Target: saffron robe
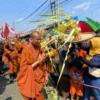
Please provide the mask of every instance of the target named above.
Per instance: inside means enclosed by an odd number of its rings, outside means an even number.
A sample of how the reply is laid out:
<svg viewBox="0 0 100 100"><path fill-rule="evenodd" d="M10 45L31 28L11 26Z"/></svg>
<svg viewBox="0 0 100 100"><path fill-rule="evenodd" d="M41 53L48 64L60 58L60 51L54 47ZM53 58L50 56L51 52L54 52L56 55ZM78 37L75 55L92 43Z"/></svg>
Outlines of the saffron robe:
<svg viewBox="0 0 100 100"><path fill-rule="evenodd" d="M30 43L28 47L27 45L23 50L21 56L20 70L17 77L17 81L19 89L21 93L24 97L25 98L27 98L24 100L35 100L33 99L40 100L44 100L44 98L42 94L41 95L41 91L43 87L45 84L45 79L47 75L47 71L45 62L42 62L44 63L38 65L37 67L33 69L32 66L32 65L37 59L39 55L40 51L38 48L33 47L32 43L31 45Z"/></svg>

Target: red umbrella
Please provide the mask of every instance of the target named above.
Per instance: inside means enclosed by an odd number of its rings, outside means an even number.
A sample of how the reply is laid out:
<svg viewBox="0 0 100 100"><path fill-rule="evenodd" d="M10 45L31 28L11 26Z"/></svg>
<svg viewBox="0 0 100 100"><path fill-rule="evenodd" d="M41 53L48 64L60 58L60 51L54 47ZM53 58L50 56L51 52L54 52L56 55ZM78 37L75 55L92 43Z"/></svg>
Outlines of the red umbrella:
<svg viewBox="0 0 100 100"><path fill-rule="evenodd" d="M87 23L83 21L79 21L78 26L81 28L81 32L94 32L93 28L88 24Z"/></svg>

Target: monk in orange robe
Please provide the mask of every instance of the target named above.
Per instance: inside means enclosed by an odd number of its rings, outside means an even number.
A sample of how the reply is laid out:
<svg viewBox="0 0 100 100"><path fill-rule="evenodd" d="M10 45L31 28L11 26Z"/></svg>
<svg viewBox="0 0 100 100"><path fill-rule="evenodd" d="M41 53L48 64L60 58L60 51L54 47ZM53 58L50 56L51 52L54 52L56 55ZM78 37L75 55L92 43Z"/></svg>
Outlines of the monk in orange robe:
<svg viewBox="0 0 100 100"><path fill-rule="evenodd" d="M26 45L25 45L19 41L16 41L15 44L16 48L18 52L18 56L17 60L20 65L21 59L21 55L23 50Z"/></svg>
<svg viewBox="0 0 100 100"><path fill-rule="evenodd" d="M22 52L21 57L20 70L17 77L17 81L20 92L25 99L26 100L44 100L44 96L42 95L41 91L43 87L47 82L48 78L47 74L47 70L45 62L45 54L40 50L41 34L39 32L35 31L34 30L31 34L30 41L29 45L25 47L24 48Z"/></svg>
<svg viewBox="0 0 100 100"><path fill-rule="evenodd" d="M18 70L17 71L18 67L18 62L17 61L18 53L15 47L14 42L10 40L4 47L4 54L5 58L6 58L4 62L7 62L8 59L9 67L10 67L9 72L10 78L10 82L11 84L16 76L16 74Z"/></svg>

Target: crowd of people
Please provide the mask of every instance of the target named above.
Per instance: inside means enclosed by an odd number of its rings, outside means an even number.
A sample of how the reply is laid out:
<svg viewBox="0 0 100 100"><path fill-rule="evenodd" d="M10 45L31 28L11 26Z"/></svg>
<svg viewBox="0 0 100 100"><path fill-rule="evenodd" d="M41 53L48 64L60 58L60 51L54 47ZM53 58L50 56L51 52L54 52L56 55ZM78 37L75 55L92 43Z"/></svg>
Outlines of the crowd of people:
<svg viewBox="0 0 100 100"><path fill-rule="evenodd" d="M0 61L0 74L3 74L5 70L3 69L8 68L9 68L9 82L10 84L14 82L16 78L16 80L19 88L20 93L21 93L25 100L45 100L42 90L45 85L49 86L49 77L51 77L54 83L52 86L54 89L57 85L57 90L58 94L62 96L62 100L67 100L65 99L70 98L70 100L75 100L73 99L80 100L92 100L92 99L96 100L100 100L100 49L100 37L94 37L88 40L78 43L72 43L72 44L71 48L69 48L68 49L69 43L66 43L63 47L58 49L58 47L64 43L64 39L58 39L57 44L55 44L55 41L51 41L48 45L49 53L46 48L41 48L41 34L37 31L33 31L30 36L29 40L28 41L24 41L13 38L8 38L4 41L1 42ZM64 60L66 56L67 56L69 57L65 63L65 68L63 72L62 76L58 85L57 84L58 78L60 74ZM46 37L45 40L51 39L53 37ZM68 54L69 55L66 55L67 50L70 49Z"/></svg>

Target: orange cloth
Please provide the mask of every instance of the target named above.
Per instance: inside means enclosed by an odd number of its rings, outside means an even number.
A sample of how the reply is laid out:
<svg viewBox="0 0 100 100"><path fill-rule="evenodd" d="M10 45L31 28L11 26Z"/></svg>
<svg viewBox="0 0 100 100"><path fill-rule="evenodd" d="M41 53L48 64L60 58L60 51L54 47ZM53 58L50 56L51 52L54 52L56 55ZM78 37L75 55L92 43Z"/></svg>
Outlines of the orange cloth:
<svg viewBox="0 0 100 100"><path fill-rule="evenodd" d="M11 51L6 48L6 43L4 46L4 53L5 55L10 53Z"/></svg>
<svg viewBox="0 0 100 100"><path fill-rule="evenodd" d="M21 55L22 51L25 46L25 45L20 42L21 41L17 41L16 40L15 45L18 51L18 56L17 60L20 65L21 59Z"/></svg>
<svg viewBox="0 0 100 100"><path fill-rule="evenodd" d="M2 58L2 62L5 64L9 64L9 61L7 57L5 57L7 56L3 54Z"/></svg>
<svg viewBox="0 0 100 100"><path fill-rule="evenodd" d="M2 59L5 64L8 63L9 63L9 68L10 66L9 73L11 74L16 73L18 70L18 63L17 58L18 54L17 50L13 51L10 51L9 48L8 50L4 44L4 55Z"/></svg>
<svg viewBox="0 0 100 100"><path fill-rule="evenodd" d="M18 72L17 80L18 86L21 93L24 97L28 98L32 98L38 100L44 100L41 95L38 99L37 96L39 96L41 93L41 91L45 83L45 79L47 72L46 65L47 64L43 63L40 65L38 65L34 70L31 65L36 61L39 55L40 51L39 49L35 48L34 48L32 44L29 44L28 48L27 46L23 49L21 57L20 70L19 74ZM28 100L32 100L30 99L25 99Z"/></svg>
<svg viewBox="0 0 100 100"><path fill-rule="evenodd" d="M71 79L70 82L70 93L73 97L76 93L77 96L83 96L83 86L77 83L81 82L82 81L78 80L77 72L73 69L75 68L73 66L70 70L69 75L72 79L73 76L75 79L76 80ZM82 76L82 74L84 73L80 73L81 78ZM76 82L75 83L75 81L76 81Z"/></svg>
<svg viewBox="0 0 100 100"><path fill-rule="evenodd" d="M83 96L83 89L82 85L74 84L75 85L71 85L70 89L70 93L73 97L76 93L77 96Z"/></svg>
<svg viewBox="0 0 100 100"><path fill-rule="evenodd" d="M82 57L86 57L87 53L87 52L82 49L79 50L79 55ZM86 67L86 63L85 65L82 61L83 65L83 67Z"/></svg>
<svg viewBox="0 0 100 100"><path fill-rule="evenodd" d="M15 45L18 51L20 51L20 49L22 49L24 45L19 41L17 41L16 40Z"/></svg>
<svg viewBox="0 0 100 100"><path fill-rule="evenodd" d="M87 52L82 49L79 50L79 54L81 57L85 57L87 53L85 53Z"/></svg>
<svg viewBox="0 0 100 100"><path fill-rule="evenodd" d="M14 51L12 51L9 55L9 62L10 68L9 73L12 74L17 72L18 70L18 66L19 68L17 58L18 54L17 50Z"/></svg>

